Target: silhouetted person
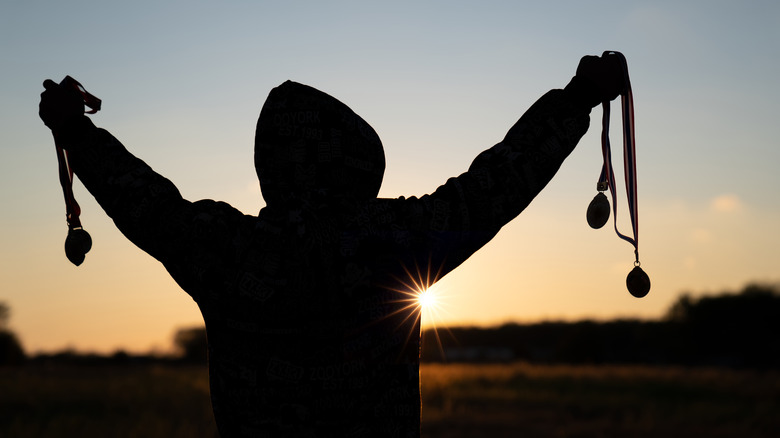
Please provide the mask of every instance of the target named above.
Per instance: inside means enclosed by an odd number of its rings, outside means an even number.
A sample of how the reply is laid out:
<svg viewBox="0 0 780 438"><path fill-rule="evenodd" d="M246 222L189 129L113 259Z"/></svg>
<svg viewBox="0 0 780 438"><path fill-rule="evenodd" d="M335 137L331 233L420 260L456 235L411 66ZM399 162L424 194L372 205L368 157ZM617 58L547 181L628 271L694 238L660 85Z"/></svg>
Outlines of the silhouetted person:
<svg viewBox="0 0 780 438"><path fill-rule="evenodd" d="M620 65L609 57L583 57L577 74L565 89L549 91L526 112L500 143L478 155L466 173L450 179L429 196L392 199L377 198L385 166L383 147L375 131L343 103L313 88L289 81L272 90L260 114L255 138L255 162L266 207L255 216L244 214L225 203L208 200L193 202L183 199L174 185L131 154L109 132L95 127L85 115L80 95L46 80L39 113L67 150L75 173L121 230L136 245L160 261L201 310L207 330L212 405L222 437L328 436L333 437L414 437L420 434L419 350L420 316L409 306L409 275L429 271L440 277L461 264L523 210L552 177L588 128L590 108L620 92Z"/></svg>

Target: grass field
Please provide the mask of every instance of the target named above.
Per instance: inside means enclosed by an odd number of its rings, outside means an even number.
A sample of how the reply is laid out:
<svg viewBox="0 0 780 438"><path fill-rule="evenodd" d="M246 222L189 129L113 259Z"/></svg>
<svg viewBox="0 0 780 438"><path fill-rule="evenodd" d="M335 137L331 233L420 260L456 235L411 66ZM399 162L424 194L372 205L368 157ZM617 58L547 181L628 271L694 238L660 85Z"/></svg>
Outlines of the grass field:
<svg viewBox="0 0 780 438"><path fill-rule="evenodd" d="M524 364L488 365L428 364L421 368L423 387L423 436L427 438L502 437L780 437L780 372L770 372L623 366L548 366ZM0 437L18 438L39 437L167 437L216 437L209 401L206 369L193 366L129 365L125 366L35 366L20 368L0 368Z"/></svg>
<svg viewBox="0 0 780 438"><path fill-rule="evenodd" d="M780 437L780 373L742 372L727 370L613 366L547 366L523 364L505 365L453 365L428 365L422 369L423 393L423 436L428 437L525 437Z"/></svg>

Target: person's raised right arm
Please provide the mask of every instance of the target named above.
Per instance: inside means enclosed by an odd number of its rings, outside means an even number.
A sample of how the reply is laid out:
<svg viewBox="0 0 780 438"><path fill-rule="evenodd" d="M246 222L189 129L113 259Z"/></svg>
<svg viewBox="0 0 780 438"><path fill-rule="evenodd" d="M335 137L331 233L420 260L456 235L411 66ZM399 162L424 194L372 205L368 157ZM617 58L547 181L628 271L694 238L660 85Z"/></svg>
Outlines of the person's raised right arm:
<svg viewBox="0 0 780 438"><path fill-rule="evenodd" d="M565 88L548 92L532 105L512 127L501 142L479 154L465 173L450 179L431 194L423 197L389 201L404 216L398 222L415 224L416 229L425 233L412 233L418 239L408 239L415 249L411 253L422 253L445 273L459 264L495 236L500 229L523 211L549 182L588 129L590 108L617 97L624 87L622 68L616 55L588 56L581 59L575 76Z"/></svg>

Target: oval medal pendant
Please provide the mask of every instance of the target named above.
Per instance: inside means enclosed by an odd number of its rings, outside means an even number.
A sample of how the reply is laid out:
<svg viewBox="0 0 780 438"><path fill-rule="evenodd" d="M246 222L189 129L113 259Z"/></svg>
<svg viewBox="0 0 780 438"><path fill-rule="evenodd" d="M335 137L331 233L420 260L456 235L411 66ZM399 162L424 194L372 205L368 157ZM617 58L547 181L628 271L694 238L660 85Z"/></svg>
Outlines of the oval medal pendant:
<svg viewBox="0 0 780 438"><path fill-rule="evenodd" d="M647 295L651 286L650 280L648 276L639 266L635 266L633 270L628 275L626 279L626 283L628 290L631 294L633 296L637 298L641 298Z"/></svg>
<svg viewBox="0 0 780 438"><path fill-rule="evenodd" d="M79 266L85 259L85 255L91 248L92 244L92 240L89 234L82 228L78 228L76 229L70 229L66 238L65 245L65 250L66 256L74 265Z"/></svg>
<svg viewBox="0 0 780 438"><path fill-rule="evenodd" d="M606 196L603 192L599 192L590 203L587 210L586 218L589 225L595 229L599 229L605 225L609 218L610 212L610 208L608 200Z"/></svg>

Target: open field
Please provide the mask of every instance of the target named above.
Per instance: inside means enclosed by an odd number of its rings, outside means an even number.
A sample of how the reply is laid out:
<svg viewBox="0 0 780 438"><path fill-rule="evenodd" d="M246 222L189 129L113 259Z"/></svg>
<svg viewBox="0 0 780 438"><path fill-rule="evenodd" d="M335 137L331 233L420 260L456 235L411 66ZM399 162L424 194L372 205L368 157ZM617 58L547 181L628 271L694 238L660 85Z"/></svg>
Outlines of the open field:
<svg viewBox="0 0 780 438"><path fill-rule="evenodd" d="M169 437L174 438L197 437L216 437L216 429L209 401L207 370L201 366L79 366L55 365L50 367L37 366L0 369L0 437L17 438L50 437L99 437L136 438Z"/></svg>
<svg viewBox="0 0 780 438"><path fill-rule="evenodd" d="M520 364L496 365L430 364L422 366L423 396L423 436L427 438L491 437L511 437L775 437L780 436L780 372L738 371L719 369L696 369L631 366L549 366ZM198 366L131 365L121 366L57 366L46 367L0 368L0 437L26 438L31 437L215 437L215 429L209 403L206 369Z"/></svg>
<svg viewBox="0 0 780 438"><path fill-rule="evenodd" d="M663 368L639 366L552 366L523 364L505 365L451 365L428 365L422 369L423 393L423 435L428 438L439 437L524 437L776 437L780 436L780 372L757 372L708 369Z"/></svg>

